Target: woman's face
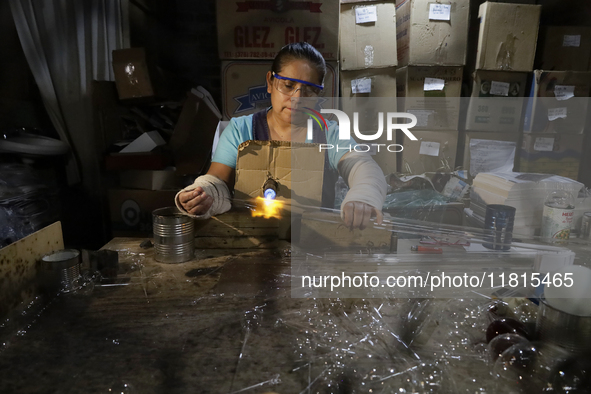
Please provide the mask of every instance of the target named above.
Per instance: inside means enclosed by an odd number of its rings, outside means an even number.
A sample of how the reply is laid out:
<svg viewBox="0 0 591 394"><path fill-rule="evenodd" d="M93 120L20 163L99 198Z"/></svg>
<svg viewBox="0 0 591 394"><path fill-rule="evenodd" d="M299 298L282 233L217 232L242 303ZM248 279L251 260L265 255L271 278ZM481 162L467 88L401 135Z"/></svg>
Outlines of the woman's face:
<svg viewBox="0 0 591 394"><path fill-rule="evenodd" d="M301 90L299 90L291 96L283 93L277 90L276 85L279 81L275 78L272 78L272 72L267 72L267 92L271 95L271 100L273 115L286 124L291 123L292 119L292 97L297 98L302 97ZM313 83L313 84L322 85L319 74L311 63L306 60L293 60L282 67L278 74L282 77L297 79ZM303 86L294 81L294 83L298 89Z"/></svg>

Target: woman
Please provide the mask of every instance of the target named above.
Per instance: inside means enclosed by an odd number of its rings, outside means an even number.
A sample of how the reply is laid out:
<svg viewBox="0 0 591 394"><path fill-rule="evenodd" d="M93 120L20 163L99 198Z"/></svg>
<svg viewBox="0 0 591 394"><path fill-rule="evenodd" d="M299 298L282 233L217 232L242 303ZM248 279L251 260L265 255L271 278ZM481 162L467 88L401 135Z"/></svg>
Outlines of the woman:
<svg viewBox="0 0 591 394"><path fill-rule="evenodd" d="M323 202L332 207L334 200L334 186L339 173L351 188L341 206L341 215L347 227L363 229L369 225L371 217L376 217L378 224L382 221L381 209L386 193L386 184L382 171L369 155L351 151L348 148L356 145L354 140L349 141L339 140L337 122L329 122L328 132L315 133L314 141L307 141L306 127L292 127L292 116L296 116L292 103L292 98L318 96L323 88L323 81L326 71L325 61L319 52L308 43L302 42L287 45L280 50L274 60L271 71L266 74L267 90L271 98L271 107L251 115L232 119L221 136L209 170L207 174L197 178L194 184L180 191L175 198L177 207L186 213L196 218L207 218L225 212L231 208L231 193L234 185L236 162L238 147L242 142L249 140L267 140L326 143L347 148L328 150L325 157L325 185L323 185Z"/></svg>

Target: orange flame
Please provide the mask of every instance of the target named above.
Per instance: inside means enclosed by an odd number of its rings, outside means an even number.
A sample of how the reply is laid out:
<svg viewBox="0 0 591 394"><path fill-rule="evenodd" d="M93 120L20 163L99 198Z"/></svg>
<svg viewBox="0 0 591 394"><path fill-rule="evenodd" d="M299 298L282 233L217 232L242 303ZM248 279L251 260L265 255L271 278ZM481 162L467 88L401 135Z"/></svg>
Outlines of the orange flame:
<svg viewBox="0 0 591 394"><path fill-rule="evenodd" d="M255 199L256 209L252 211L252 217L277 218L281 218L281 209L283 206L283 202L276 200L266 199L262 197L258 196Z"/></svg>

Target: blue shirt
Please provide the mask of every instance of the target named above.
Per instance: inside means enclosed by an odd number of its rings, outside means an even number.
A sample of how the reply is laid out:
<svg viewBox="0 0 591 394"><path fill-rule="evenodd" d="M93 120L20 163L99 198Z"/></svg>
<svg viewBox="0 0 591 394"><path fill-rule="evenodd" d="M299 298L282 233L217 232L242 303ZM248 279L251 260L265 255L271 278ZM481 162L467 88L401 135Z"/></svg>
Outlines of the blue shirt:
<svg viewBox="0 0 591 394"><path fill-rule="evenodd" d="M252 120L253 114L232 119L221 135L212 161L223 164L235 169L238 153L238 146L242 143L249 140L253 140ZM327 142L327 144L332 144L334 148L326 150L328 154L330 166L337 171L338 161L358 144L352 138L349 140L339 140L339 129L336 121L328 121ZM306 142L313 142L307 139Z"/></svg>

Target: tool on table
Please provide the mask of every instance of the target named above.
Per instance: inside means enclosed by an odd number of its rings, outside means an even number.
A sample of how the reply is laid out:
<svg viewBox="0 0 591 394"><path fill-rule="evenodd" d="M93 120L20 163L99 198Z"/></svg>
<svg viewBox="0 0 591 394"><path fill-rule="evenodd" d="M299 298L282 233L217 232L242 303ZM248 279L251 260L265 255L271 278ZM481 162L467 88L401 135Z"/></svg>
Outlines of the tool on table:
<svg viewBox="0 0 591 394"><path fill-rule="evenodd" d="M411 246L411 251L414 251L420 253L442 254L443 252L442 248L433 247L429 247L425 246L415 245L416 246Z"/></svg>
<svg viewBox="0 0 591 394"><path fill-rule="evenodd" d="M279 188L279 186L278 182L271 177L268 177L263 186L263 197L268 200L274 200L277 196Z"/></svg>
<svg viewBox="0 0 591 394"><path fill-rule="evenodd" d="M460 238L453 242L448 238L438 239L430 236L424 236L420 239L419 243L429 245L455 246L470 246L470 242L466 240Z"/></svg>

